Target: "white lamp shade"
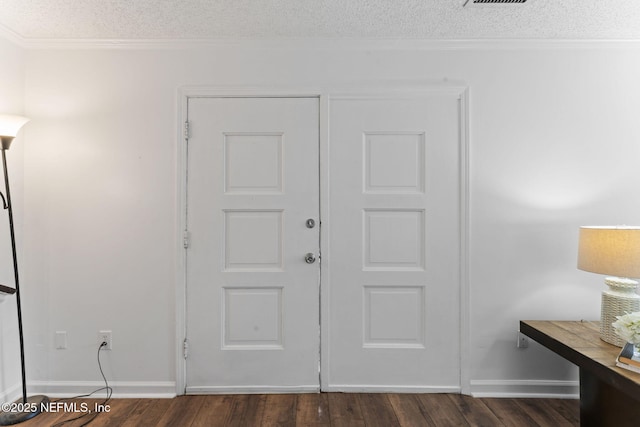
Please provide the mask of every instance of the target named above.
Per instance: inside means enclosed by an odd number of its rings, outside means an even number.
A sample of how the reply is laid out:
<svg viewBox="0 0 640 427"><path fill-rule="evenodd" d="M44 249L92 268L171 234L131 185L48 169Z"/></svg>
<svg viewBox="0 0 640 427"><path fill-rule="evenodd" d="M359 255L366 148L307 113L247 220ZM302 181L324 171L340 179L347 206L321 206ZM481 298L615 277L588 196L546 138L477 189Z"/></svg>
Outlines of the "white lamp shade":
<svg viewBox="0 0 640 427"><path fill-rule="evenodd" d="M624 226L610 227L581 227L579 237L578 268L582 270L600 274L625 278L640 278L640 227L630 227Z"/></svg>
<svg viewBox="0 0 640 427"><path fill-rule="evenodd" d="M6 115L0 114L0 136L11 137L15 137L22 126L30 120L28 118L16 115Z"/></svg>

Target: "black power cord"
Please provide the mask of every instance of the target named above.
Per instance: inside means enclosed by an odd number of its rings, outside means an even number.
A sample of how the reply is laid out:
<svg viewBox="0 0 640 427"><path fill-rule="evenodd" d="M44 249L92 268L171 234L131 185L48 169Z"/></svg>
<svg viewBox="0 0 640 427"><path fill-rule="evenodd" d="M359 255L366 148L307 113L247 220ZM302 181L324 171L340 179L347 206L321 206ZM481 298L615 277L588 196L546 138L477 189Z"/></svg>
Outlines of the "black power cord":
<svg viewBox="0 0 640 427"><path fill-rule="evenodd" d="M105 387L99 388L88 394L80 395L68 398L59 399L54 402L66 401L74 399L91 397L95 393L105 390L106 394L105 400L101 403L96 405L95 407L105 408L107 404L110 400L113 392L113 389L109 385L105 375L101 364L100 355L102 348L107 346L107 342L103 341L98 348L97 355L97 360L100 373L105 383ZM63 425L77 420L84 419L84 422L77 427L85 426L92 422L100 413L100 410L96 411L89 410L81 415L73 418L61 421L53 425L52 427L59 427Z"/></svg>

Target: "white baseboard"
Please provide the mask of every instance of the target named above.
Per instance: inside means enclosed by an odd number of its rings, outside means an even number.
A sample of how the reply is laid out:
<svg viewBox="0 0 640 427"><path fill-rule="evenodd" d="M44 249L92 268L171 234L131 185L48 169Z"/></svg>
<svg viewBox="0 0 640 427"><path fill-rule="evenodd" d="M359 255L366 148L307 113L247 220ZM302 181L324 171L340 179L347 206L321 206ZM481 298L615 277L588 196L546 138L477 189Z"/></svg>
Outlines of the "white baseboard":
<svg viewBox="0 0 640 427"><path fill-rule="evenodd" d="M322 391L329 392L362 393L460 393L460 387L456 386L408 386L398 385L394 386L366 385L345 385L333 384L325 387Z"/></svg>
<svg viewBox="0 0 640 427"><path fill-rule="evenodd" d="M0 402L6 403L7 402L13 402L22 396L22 383L16 383L16 384L4 390L0 390Z"/></svg>
<svg viewBox="0 0 640 427"><path fill-rule="evenodd" d="M420 386L389 386L367 385L331 385L322 389L322 392L368 393L460 393L460 387L439 386L426 387ZM277 386L255 386L233 387L204 386L202 387L187 387L186 394L253 394L276 393L284 394L287 393L317 393L321 391L317 386L312 385L308 386L283 387Z"/></svg>
<svg viewBox="0 0 640 427"><path fill-rule="evenodd" d="M469 383L472 397L497 397L520 398L558 398L579 399L579 381L533 380L473 380Z"/></svg>
<svg viewBox="0 0 640 427"><path fill-rule="evenodd" d="M125 381L117 382L109 382L109 385L113 390L112 398L172 398L176 396L176 383L173 381L155 381L145 382ZM43 394L53 398L70 397L88 394L105 386L105 383L100 381L30 381L28 384L28 391L29 395L36 394ZM94 394L92 397L100 398L106 395L104 389Z"/></svg>
<svg viewBox="0 0 640 427"><path fill-rule="evenodd" d="M317 393L320 391L318 386L313 385L303 386L227 386L197 386L187 387L186 394L271 394L284 394L307 393Z"/></svg>
<svg viewBox="0 0 640 427"><path fill-rule="evenodd" d="M579 381L529 380L472 380L469 385L472 397L548 398L562 398L575 399L579 398ZM176 383L171 381L133 382L110 382L114 398L172 398L176 396ZM87 394L104 387L104 383L99 381L31 381L28 385L28 395L41 394L56 398ZM400 393L460 393L460 388L451 386L433 386L429 387L413 386L340 385L334 384L325 387L323 391L328 392L367 393L387 392ZM320 391L315 386L277 387L189 387L186 394L225 394L292 393L315 393ZM21 385L17 384L0 392L0 402L9 402L14 401L21 396ZM94 395L99 398L105 395L103 390Z"/></svg>

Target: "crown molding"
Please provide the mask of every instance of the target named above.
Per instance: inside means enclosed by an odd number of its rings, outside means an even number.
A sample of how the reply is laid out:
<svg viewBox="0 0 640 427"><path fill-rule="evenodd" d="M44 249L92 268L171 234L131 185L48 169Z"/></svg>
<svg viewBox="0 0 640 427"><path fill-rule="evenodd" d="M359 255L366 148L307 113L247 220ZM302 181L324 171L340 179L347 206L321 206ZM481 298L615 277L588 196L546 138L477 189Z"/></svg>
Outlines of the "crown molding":
<svg viewBox="0 0 640 427"><path fill-rule="evenodd" d="M210 39L38 39L25 38L0 24L0 35L23 48L31 50L66 49L71 50L78 49L99 50L104 49L141 50L216 49L220 48L275 49L359 50L363 49L380 51L389 50L514 50L527 49L531 50L544 49L600 49L640 48L640 39L443 39L439 40L429 39L392 39L358 38L270 38L252 39L248 38Z"/></svg>
<svg viewBox="0 0 640 427"><path fill-rule="evenodd" d="M21 47L25 47L24 45L25 39L17 33L5 26L0 23L0 37L5 39Z"/></svg>

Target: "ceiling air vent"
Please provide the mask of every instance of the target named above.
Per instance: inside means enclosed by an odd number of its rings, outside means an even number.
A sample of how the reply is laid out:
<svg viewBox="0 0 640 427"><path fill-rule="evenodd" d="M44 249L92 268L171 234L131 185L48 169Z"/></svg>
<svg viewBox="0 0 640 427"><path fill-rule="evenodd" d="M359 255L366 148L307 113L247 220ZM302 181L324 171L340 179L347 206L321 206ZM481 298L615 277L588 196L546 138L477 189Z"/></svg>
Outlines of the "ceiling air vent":
<svg viewBox="0 0 640 427"><path fill-rule="evenodd" d="M529 0L466 0L462 7L465 7L471 5L476 5L497 4L522 4L527 2Z"/></svg>

